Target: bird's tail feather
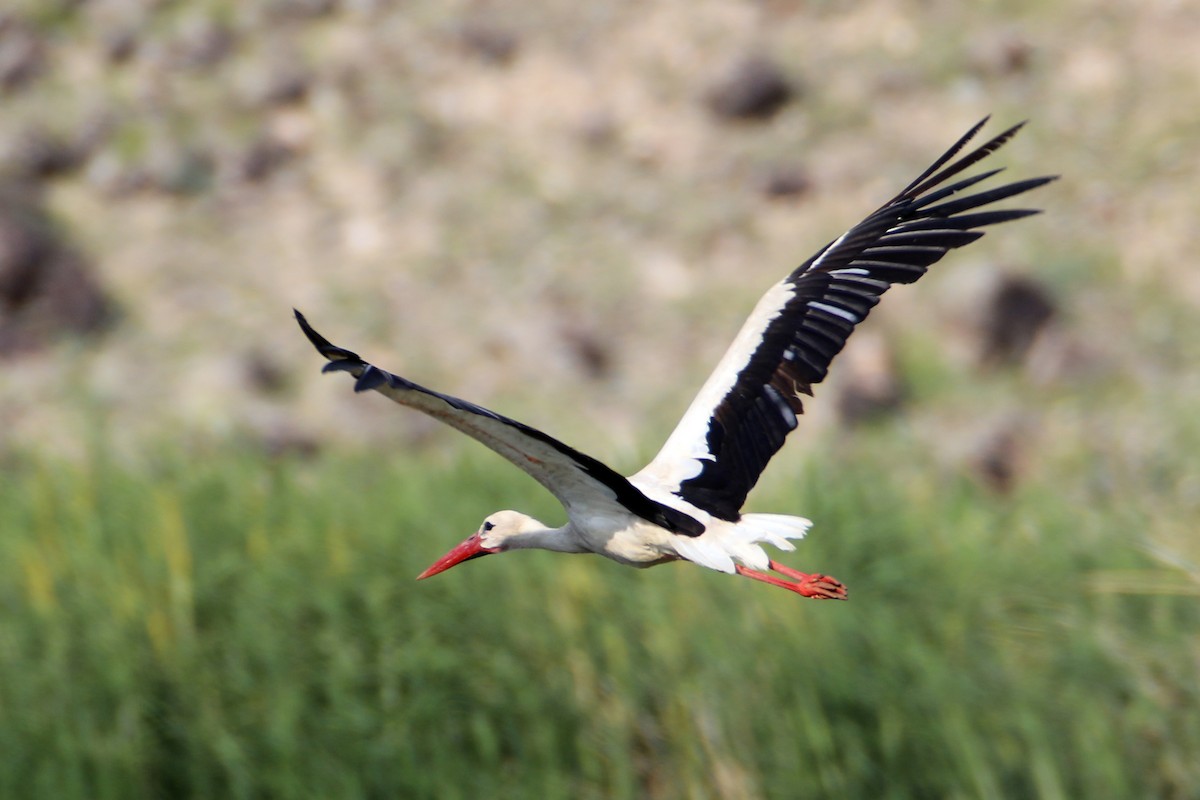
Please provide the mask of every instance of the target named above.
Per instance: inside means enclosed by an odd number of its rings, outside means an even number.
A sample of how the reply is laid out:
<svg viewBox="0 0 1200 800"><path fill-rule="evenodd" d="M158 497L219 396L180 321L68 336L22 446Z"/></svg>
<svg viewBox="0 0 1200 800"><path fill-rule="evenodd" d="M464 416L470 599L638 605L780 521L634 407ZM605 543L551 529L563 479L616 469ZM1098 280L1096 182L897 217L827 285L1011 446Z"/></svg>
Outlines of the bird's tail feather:
<svg viewBox="0 0 1200 800"><path fill-rule="evenodd" d="M773 514L744 514L726 535L719 539L707 539L703 537L690 538L678 537L674 543L677 553L687 560L707 568L731 574L735 572L737 563L759 571L768 569L771 560L760 545L769 544L781 550L790 551L796 549L789 540L802 538L812 524L807 518Z"/></svg>
<svg viewBox="0 0 1200 800"><path fill-rule="evenodd" d="M749 543L765 543L784 551L791 551L796 548L789 539L802 539L812 525L811 521L805 518L785 515L753 513L742 515L737 527L744 533Z"/></svg>

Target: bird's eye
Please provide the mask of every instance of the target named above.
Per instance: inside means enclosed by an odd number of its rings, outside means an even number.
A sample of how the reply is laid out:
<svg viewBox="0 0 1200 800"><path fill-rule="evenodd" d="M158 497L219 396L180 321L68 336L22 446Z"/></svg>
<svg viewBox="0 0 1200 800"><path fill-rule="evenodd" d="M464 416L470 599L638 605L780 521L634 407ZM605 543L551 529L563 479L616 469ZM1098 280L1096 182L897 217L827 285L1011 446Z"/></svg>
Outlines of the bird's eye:
<svg viewBox="0 0 1200 800"><path fill-rule="evenodd" d="M494 523L490 521L485 521L482 526L482 530L485 532L490 531L494 528Z"/></svg>

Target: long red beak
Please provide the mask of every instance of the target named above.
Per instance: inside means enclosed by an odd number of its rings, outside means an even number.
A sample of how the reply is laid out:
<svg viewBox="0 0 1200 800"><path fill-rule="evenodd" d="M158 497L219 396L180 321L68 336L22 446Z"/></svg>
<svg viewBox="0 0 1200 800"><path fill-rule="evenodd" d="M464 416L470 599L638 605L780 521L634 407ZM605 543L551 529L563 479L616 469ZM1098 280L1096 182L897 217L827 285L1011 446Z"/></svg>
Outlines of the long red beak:
<svg viewBox="0 0 1200 800"><path fill-rule="evenodd" d="M481 545L479 534L474 534L454 548L419 575L416 580L423 580L446 570L468 560L497 552L497 550L485 548Z"/></svg>

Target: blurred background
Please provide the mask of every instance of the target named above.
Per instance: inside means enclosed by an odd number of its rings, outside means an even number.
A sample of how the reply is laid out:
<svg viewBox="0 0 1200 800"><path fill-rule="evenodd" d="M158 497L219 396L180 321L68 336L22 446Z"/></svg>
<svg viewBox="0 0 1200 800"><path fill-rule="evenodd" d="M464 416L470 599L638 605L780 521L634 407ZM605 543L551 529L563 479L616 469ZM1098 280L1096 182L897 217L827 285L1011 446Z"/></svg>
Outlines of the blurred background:
<svg viewBox="0 0 1200 800"><path fill-rule="evenodd" d="M0 795L15 797L929 797L1200 797L1200 542L1200 275L1192 255L1200 250L1200 8L1185 2L665 2L619 4L305 0L8 0L0 10ZM1047 213L1000 228L887 298L852 340L748 507L812 517L816 527L788 563L841 577L853 600L831 607L686 566L634 572L600 561L531 553L474 563L420 586L410 578L502 506L557 519L557 504L506 464L455 433L329 377L290 317L296 306L330 339L393 371L532 423L631 474L657 449L763 290L906 184L975 121L992 113L991 134L1027 117L1032 123L992 161L1014 179L1052 173L1064 178L1021 201Z"/></svg>

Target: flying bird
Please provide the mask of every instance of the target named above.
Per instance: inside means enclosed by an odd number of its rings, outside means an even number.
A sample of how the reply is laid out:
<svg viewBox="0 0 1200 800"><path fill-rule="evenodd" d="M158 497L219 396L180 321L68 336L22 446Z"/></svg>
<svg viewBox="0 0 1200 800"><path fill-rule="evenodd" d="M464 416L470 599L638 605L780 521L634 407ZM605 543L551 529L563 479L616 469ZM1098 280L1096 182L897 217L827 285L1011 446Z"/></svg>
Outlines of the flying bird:
<svg viewBox="0 0 1200 800"><path fill-rule="evenodd" d="M679 560L757 580L816 599L846 599L845 585L826 574L800 572L769 557L762 544L790 552L812 523L797 516L741 512L746 497L803 412L802 396L811 394L852 332L893 284L913 283L948 252L981 238L984 227L1037 214L1035 209L981 209L1046 184L1058 176L1043 176L968 193L1001 170L995 169L964 178L957 176L1004 145L1025 123L1016 125L954 160L988 120L984 118L891 200L825 247L766 292L655 458L630 478L537 429L467 401L426 388L367 362L354 352L330 344L296 311L296 320L319 353L329 360L323 372L347 372L356 379L355 392L374 390L400 404L422 412L474 438L530 475L562 503L569 521L555 528L514 510L502 510L485 517L478 530L419 575L422 580L471 559L512 550L536 548L566 553L595 553L635 568Z"/></svg>

